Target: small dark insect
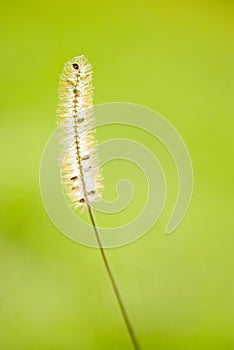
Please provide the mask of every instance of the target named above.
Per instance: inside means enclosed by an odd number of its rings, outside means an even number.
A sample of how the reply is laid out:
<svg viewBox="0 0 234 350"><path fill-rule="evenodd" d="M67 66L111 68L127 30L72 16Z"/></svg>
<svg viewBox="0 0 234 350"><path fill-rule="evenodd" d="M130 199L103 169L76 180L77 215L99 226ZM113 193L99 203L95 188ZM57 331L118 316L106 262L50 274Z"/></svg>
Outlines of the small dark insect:
<svg viewBox="0 0 234 350"><path fill-rule="evenodd" d="M79 117L77 121L80 123L84 121L84 118L80 117L80 119Z"/></svg>
<svg viewBox="0 0 234 350"><path fill-rule="evenodd" d="M86 155L82 157L82 160L88 160L89 159L89 155Z"/></svg>
<svg viewBox="0 0 234 350"><path fill-rule="evenodd" d="M95 194L95 190L90 190L92 191L88 192L89 195L94 194Z"/></svg>
<svg viewBox="0 0 234 350"><path fill-rule="evenodd" d="M77 180L79 178L76 176L74 176L69 179L73 180Z"/></svg>
<svg viewBox="0 0 234 350"><path fill-rule="evenodd" d="M84 203L85 201L84 197L83 199L82 197L79 201L79 202Z"/></svg>
<svg viewBox="0 0 234 350"><path fill-rule="evenodd" d="M75 63L73 64L72 65L75 70L78 70L79 69L79 65L77 63Z"/></svg>
<svg viewBox="0 0 234 350"><path fill-rule="evenodd" d="M74 95L75 93L76 95L78 91L75 87L73 90Z"/></svg>

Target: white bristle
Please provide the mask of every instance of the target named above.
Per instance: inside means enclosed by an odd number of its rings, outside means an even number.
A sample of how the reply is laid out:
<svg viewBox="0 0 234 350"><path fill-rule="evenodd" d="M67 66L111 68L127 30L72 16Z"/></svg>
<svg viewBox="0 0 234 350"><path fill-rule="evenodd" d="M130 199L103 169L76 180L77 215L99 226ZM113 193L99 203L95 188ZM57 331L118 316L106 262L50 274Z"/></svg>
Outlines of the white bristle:
<svg viewBox="0 0 234 350"><path fill-rule="evenodd" d="M61 142L63 146L63 160L62 164L63 182L66 193L76 207L91 203L100 198L101 181L101 177L97 159L94 124L94 114L92 101L93 97L92 74L92 67L84 56L79 56L66 63L60 79L59 92L58 125L60 125L61 133Z"/></svg>

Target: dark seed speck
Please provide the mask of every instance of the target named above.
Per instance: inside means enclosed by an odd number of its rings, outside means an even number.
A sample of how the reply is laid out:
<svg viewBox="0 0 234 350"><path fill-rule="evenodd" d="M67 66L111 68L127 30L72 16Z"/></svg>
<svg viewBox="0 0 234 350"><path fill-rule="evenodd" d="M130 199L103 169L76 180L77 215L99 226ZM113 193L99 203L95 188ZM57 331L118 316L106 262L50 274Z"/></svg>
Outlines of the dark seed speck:
<svg viewBox="0 0 234 350"><path fill-rule="evenodd" d="M73 64L72 65L75 70L78 70L79 69L79 65L77 63L75 63Z"/></svg>

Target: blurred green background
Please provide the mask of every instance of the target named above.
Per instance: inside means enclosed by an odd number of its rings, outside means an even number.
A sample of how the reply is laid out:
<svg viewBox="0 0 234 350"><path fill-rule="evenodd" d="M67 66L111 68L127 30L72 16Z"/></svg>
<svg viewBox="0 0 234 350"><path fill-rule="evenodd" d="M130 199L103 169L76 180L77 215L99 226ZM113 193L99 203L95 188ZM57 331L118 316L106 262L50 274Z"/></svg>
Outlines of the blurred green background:
<svg viewBox="0 0 234 350"><path fill-rule="evenodd" d="M131 345L98 251L75 244L58 232L49 219L41 201L39 189L39 163L44 146L55 127L58 79L65 62L76 55L85 54L94 67L95 104L113 101L127 101L151 107L166 117L178 130L187 144L193 162L195 179L193 198L189 211L179 228L171 236L163 233L176 197L176 172L169 155L159 142L133 132L132 136L150 147L162 164L168 181L168 195L165 210L157 224L148 234L133 244L107 251L143 349L178 350L198 349L229 350L234 348L232 337L233 319L232 315L233 249L233 117L233 15L234 3L228 0L156 1L83 2L79 1L2 1L0 75L1 97L0 142L1 152L0 199L1 203L0 268L0 350L10 350L131 349ZM116 166L108 165L105 176L110 198L115 192L112 175L116 173ZM102 140L108 137L125 136L126 132L121 127L100 131L97 136Z"/></svg>

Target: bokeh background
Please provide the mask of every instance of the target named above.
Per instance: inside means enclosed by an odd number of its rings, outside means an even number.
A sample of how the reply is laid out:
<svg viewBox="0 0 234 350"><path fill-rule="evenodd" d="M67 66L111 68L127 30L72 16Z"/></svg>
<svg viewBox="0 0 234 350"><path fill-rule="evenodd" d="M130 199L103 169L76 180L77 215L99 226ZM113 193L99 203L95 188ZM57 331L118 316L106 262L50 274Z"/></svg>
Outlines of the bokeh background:
<svg viewBox="0 0 234 350"><path fill-rule="evenodd" d="M151 148L162 164L168 183L168 195L165 209L157 224L144 237L133 244L117 249L109 250L108 254L143 349L177 350L230 350L234 348L232 340L233 318L232 314L233 254L233 103L233 2L228 0L126 1L113 2L107 1L12 1L1 2L1 32L0 80L1 98L0 141L1 156L0 191L0 281L0 350L54 350L131 349L131 345L98 251L76 244L60 234L50 221L41 202L39 187L39 167L41 155L48 138L55 128L58 81L64 62L79 54L85 54L94 67L95 104L116 101L132 102L153 108L166 117L178 130L187 144L193 163L195 180L192 204L180 227L171 235L165 235L165 227L175 201L177 188L176 171L169 155L160 143L147 135L140 135L134 131L117 127L98 131L98 139L103 140L109 137L131 137ZM107 198L115 197L115 184L118 165L114 163L104 170ZM138 211L144 196L144 179L140 174L136 180L136 207ZM130 176L137 170L131 165L123 168Z"/></svg>

